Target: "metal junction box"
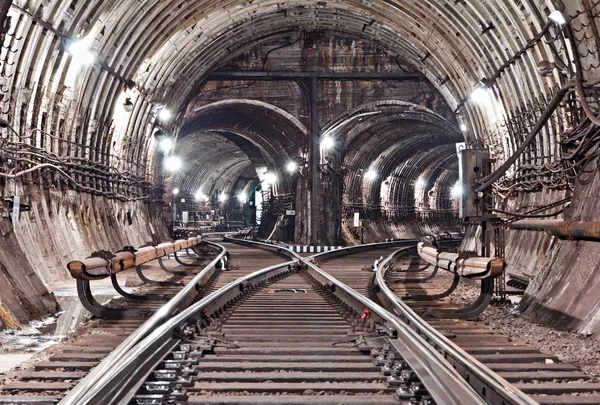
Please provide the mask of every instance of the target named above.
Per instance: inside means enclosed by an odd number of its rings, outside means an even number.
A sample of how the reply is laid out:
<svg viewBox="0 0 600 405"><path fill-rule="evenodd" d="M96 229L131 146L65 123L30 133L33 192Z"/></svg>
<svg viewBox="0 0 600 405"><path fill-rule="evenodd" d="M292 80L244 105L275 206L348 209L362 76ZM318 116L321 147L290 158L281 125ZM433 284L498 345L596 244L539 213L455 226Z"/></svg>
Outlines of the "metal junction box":
<svg viewBox="0 0 600 405"><path fill-rule="evenodd" d="M477 181L482 179L491 173L494 160L490 158L488 150L470 149L464 149L459 151L460 182L462 190L459 207L459 216L466 221L483 221L491 214L490 210L492 206L492 194L490 189L476 194L475 190L479 185Z"/></svg>

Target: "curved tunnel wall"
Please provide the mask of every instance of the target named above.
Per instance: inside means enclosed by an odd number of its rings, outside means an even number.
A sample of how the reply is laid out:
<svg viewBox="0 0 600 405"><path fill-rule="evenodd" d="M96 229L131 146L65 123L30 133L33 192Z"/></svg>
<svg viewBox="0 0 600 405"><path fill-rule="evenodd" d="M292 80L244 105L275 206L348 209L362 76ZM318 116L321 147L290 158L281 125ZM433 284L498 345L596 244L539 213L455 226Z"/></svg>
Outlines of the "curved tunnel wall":
<svg viewBox="0 0 600 405"><path fill-rule="evenodd" d="M27 152L41 154L61 167L68 167L71 179L51 168L35 171L35 179L24 174L15 179L41 191L24 193L25 201L34 207L36 200L52 205L50 194L68 195L70 189L78 191L77 209L67 211L68 203L59 204L54 212L70 225L65 232L73 235L105 231L96 219L84 233L86 206L93 197L105 201L107 213L129 210L155 199L153 183L161 182L161 161L152 136L158 110L164 105L174 112L174 119L162 125L172 133L183 126L186 107L202 86L204 72L228 62L270 39L317 31L337 34L373 44L422 72L457 114L458 123L467 125L465 138L470 146L489 148L499 163L512 154L556 89L567 82L567 77L557 69L548 77L539 76L535 65L542 60L557 61L558 55L572 55L572 64L586 81L595 79L598 62L598 38L594 34L597 1L572 1L494 0L452 3L444 0L375 2L315 2L303 1L245 3L233 1L225 4L201 1L102 1L54 2L24 1L3 2L11 19L2 35L1 69L2 115L18 134L4 128L3 140L15 144L19 135L25 141ZM566 264L571 254L582 251L589 262L595 258L593 244L539 240L540 251L515 248L523 233L509 235L508 258L520 258L518 263L543 261L530 292L532 301L579 319L577 325L562 320L558 323L583 330L597 330L595 315L597 303L591 296L576 310L556 301L571 299L587 289L584 275L596 273L582 261L569 270L555 261ZM501 196L500 204L514 210L522 200L535 207L571 195L583 218L596 219L596 180L570 187L568 183L555 187L544 179L558 175L546 172L534 181L508 178L500 185L515 192ZM566 104L516 164L534 163L538 166L557 163L563 153L560 136L572 126ZM34 250L27 259L33 264L46 254L56 263L55 272L72 253L51 244L31 246L26 230L16 227L15 232L24 251ZM87 35L98 62L78 68L65 50L67 39ZM571 49L556 26L547 24L550 12L564 7L573 18L566 33L575 47ZM487 104L477 105L468 100L469 93L482 77L492 81ZM583 275L556 297L546 281L561 280L568 271ZM409 181L392 180L388 189L401 200L414 193ZM71 238L84 248L113 244L108 238ZM363 199L375 204L381 186L357 187ZM453 183L452 162L447 173L439 176L440 191ZM11 177L4 177L4 197L11 197L15 189ZM105 215L115 233L123 217ZM16 167L4 165L2 173L21 172L30 162ZM150 211L141 209L140 224L152 221ZM126 98L133 104L130 112L121 111ZM382 172L405 176L400 172L382 166ZM120 244L129 238L124 236L113 241ZM38 224L41 230L48 231L51 226ZM96 172L94 166L102 164L102 173ZM512 168L509 175L521 173ZM46 270L37 273L47 278Z"/></svg>

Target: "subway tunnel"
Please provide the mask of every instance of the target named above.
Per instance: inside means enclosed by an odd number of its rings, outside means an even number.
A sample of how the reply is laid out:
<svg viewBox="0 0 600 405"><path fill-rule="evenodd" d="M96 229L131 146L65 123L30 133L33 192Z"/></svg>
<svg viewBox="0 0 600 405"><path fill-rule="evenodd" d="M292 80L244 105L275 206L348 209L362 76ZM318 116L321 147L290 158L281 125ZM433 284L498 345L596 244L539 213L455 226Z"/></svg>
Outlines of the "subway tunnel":
<svg viewBox="0 0 600 405"><path fill-rule="evenodd" d="M434 235L461 234L463 249L503 257L507 273L529 280L517 312L535 323L596 338L600 336L599 258L598 237L600 176L598 171L600 53L599 0L501 0L285 1L121 0L5 0L0 3L0 185L3 196L0 248L0 329L16 329L61 311L55 291L72 280L66 264L100 251L117 252L125 246L140 246L172 240L176 231L223 232L251 229L256 238L291 246L351 246ZM460 149L484 151L491 167L472 191L461 180ZM479 220L466 220L461 213L461 199L486 199L486 214Z"/></svg>

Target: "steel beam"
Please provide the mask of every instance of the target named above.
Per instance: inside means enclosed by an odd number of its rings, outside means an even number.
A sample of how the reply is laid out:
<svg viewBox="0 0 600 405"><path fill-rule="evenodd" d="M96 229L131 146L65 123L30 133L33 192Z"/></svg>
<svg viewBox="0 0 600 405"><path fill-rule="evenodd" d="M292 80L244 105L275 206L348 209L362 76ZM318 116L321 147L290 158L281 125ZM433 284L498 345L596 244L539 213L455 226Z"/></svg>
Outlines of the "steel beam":
<svg viewBox="0 0 600 405"><path fill-rule="evenodd" d="M423 74L416 72L407 73L403 72L393 73L388 73L384 72L380 73L375 72L373 73L368 72L364 73L338 73L334 72L330 73L322 72L295 72L273 71L214 71L207 74L206 80L210 81L227 80L268 80L272 81L283 80L305 80L310 79L336 81L344 80L365 81L385 80L404 81L414 81L426 79Z"/></svg>
<svg viewBox="0 0 600 405"><path fill-rule="evenodd" d="M320 193L320 179L318 167L320 163L321 156L320 151L320 133L318 113L318 79L314 77L310 81L310 88L309 92L310 96L310 131L311 135L310 150L310 160L311 182L310 190L311 194L310 221L311 225L310 230L310 237L311 244L318 245L321 237L320 217L319 213L321 208Z"/></svg>

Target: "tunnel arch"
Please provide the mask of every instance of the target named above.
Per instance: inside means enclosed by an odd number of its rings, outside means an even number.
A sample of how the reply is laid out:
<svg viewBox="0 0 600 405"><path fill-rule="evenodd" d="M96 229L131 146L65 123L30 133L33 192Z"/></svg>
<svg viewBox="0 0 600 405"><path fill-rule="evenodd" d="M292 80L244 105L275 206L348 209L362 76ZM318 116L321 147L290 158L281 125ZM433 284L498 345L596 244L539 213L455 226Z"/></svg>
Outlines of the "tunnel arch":
<svg viewBox="0 0 600 405"><path fill-rule="evenodd" d="M205 165L191 173L184 171L179 177L189 176L199 179L205 178L216 167L233 165L242 153L246 156L257 177L263 180L264 171L269 170L277 173L277 187L280 192L286 194L291 192L292 181L283 168L288 161L301 153L306 141L306 128L294 117L276 106L255 100L244 100L236 99L215 102L194 109L186 114L179 130L175 135L176 141L175 151L191 151L186 156L204 151L204 156L213 155L209 143L214 141L213 137L208 138L206 144L202 143L203 133L208 132L224 138L225 142L230 141L237 146L237 151L229 155L219 154L217 158L208 159ZM190 181L181 183L184 188L200 188L201 184L195 184ZM231 174L237 176L247 172L249 167L247 164ZM235 183L237 179L228 177L225 181L231 184ZM195 136L194 141L189 137ZM192 160L188 156L187 161Z"/></svg>
<svg viewBox="0 0 600 405"><path fill-rule="evenodd" d="M442 0L415 0L326 2L294 0L285 3L270 1L247 3L235 0L223 3L184 0L164 1L160 0L111 2L96 0L64 2L28 1L3 2L12 20L6 33L0 33L3 44L0 83L2 110L0 115L14 130L2 127L2 137L12 144L21 144L59 165L72 165L73 179L50 167L35 171L30 184L5 187L4 198L10 198L19 189L40 209L57 194L76 192L84 193L77 205L90 206L87 194L107 201L106 211L129 212L142 201L150 206L164 202L161 162L153 135L159 107L166 106L176 113L175 119L162 125L172 134L181 130L191 97L209 73L259 44L305 32L354 38L397 56L402 68L422 73L454 112L446 118L455 126L464 124L467 146L489 149L499 166L517 149L554 94L575 76L592 82L598 74L598 39L593 27L597 17L583 0L496 0L453 2ZM581 203L574 217L592 218L597 209L587 196L595 194L594 185L582 184L577 177L555 181L552 173L568 169L570 152L578 148L570 138L577 129L582 115L572 91L553 117L501 182L497 196L502 207L535 206L565 197ZM78 70L67 50L69 39L87 35L98 61ZM251 160L230 161L222 167L227 179L215 180L215 187L237 189L240 175L254 166ZM370 159L353 158L360 165L394 174L396 169L380 157L383 152L405 160L407 156L395 150L377 149L375 139ZM484 77L492 86L485 103L477 105L468 98L472 89ZM452 149L448 146L419 161L427 178L435 178L433 161ZM351 188L364 200L381 198L381 186L375 184ZM536 65L544 60L566 64L567 69L554 69L548 77L540 75ZM560 10L571 18L563 29L548 20L550 12ZM393 176L389 188L411 194L410 182ZM454 178L451 169L439 175L435 182L449 183ZM223 133L230 131L233 139L259 135L216 128ZM6 173L22 172L26 164L6 166ZM21 229L21 244L31 246L33 238ZM55 248L66 258L71 251L57 242ZM132 233L112 239L114 243L136 238ZM99 248L97 239L90 238L86 246ZM130 99L131 111L123 110L126 97ZM548 295L539 281L536 292ZM539 245L547 249L546 240L540 236ZM432 198L444 193L438 187ZM320 52L314 46L305 52ZM547 263L546 274L554 272ZM520 260L521 251L512 256ZM51 209L61 213L59 205ZM89 215L89 209L77 215ZM592 91L585 95L594 100Z"/></svg>

